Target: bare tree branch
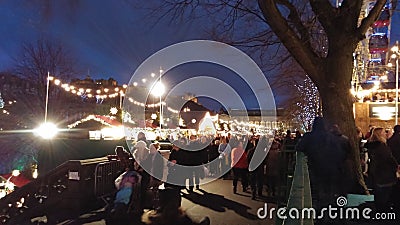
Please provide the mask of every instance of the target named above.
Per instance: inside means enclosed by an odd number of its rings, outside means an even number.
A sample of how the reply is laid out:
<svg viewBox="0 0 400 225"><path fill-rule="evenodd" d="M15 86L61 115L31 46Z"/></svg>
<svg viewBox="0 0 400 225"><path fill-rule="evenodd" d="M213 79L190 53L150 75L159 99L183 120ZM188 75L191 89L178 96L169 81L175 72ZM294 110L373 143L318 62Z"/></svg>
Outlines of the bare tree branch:
<svg viewBox="0 0 400 225"><path fill-rule="evenodd" d="M322 62L320 58L310 49L304 43L297 35L296 33L289 25L278 9L275 1L271 0L259 0L258 2L260 7L266 20L270 27L279 38L286 48L291 54L311 77L314 81L320 78L312 74L320 74L320 68L319 66Z"/></svg>

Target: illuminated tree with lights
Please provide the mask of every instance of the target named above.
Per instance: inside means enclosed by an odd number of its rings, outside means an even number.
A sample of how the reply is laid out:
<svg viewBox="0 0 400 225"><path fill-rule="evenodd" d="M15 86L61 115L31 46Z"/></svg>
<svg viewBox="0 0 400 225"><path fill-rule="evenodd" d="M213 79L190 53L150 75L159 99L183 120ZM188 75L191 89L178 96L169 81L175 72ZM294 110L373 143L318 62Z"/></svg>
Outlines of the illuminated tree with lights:
<svg viewBox="0 0 400 225"><path fill-rule="evenodd" d="M304 79L303 83L295 85L297 89L300 94L298 100L296 104L297 108L297 112L295 112L295 118L300 125L300 128L304 131L309 131L315 117L320 115L320 99L317 87L315 85L310 79Z"/></svg>

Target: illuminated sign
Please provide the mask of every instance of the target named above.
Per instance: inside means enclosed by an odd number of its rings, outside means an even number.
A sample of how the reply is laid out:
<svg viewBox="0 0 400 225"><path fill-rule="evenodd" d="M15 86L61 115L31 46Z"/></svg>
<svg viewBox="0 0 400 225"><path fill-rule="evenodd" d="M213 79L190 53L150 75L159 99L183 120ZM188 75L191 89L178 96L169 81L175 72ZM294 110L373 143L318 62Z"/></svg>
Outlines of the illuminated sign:
<svg viewBox="0 0 400 225"><path fill-rule="evenodd" d="M394 118L396 112L394 104L370 104L370 117L377 117L382 120L390 120Z"/></svg>

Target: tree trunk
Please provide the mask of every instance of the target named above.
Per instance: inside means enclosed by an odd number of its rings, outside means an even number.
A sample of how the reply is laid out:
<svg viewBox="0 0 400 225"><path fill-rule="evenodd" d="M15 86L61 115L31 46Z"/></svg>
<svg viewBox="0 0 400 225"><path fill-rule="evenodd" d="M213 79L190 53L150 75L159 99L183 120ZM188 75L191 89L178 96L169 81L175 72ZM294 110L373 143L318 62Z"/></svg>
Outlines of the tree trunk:
<svg viewBox="0 0 400 225"><path fill-rule="evenodd" d="M346 135L349 139L352 147L352 151L350 155L351 166L351 170L350 172L359 185L359 189L368 194L368 190L363 179L360 161L359 144L356 132L356 126L353 111L353 97L350 92L350 80L353 66L352 61L348 54L342 54L335 57L330 57L326 67L324 68L325 72L324 81L316 85L319 87L319 91L322 103L323 116L327 121L329 125L338 124L344 135Z"/></svg>

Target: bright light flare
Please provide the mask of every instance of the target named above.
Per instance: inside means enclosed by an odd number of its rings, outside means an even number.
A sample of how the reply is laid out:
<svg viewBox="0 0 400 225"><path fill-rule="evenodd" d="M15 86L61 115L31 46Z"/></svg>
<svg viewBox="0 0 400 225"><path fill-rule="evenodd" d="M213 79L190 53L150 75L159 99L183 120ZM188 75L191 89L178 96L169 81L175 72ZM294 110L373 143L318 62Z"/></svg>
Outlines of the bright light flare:
<svg viewBox="0 0 400 225"><path fill-rule="evenodd" d="M104 128L101 130L102 136L103 139L108 140L118 140L122 139L125 135L124 131L124 127L122 126L118 126L120 127L110 127Z"/></svg>
<svg viewBox="0 0 400 225"><path fill-rule="evenodd" d="M12 172L12 176L19 176L20 175L20 171L18 170L13 170Z"/></svg>
<svg viewBox="0 0 400 225"><path fill-rule="evenodd" d="M39 136L40 136L44 139L50 139L54 137L58 132L58 129L56 125L52 123L48 122L44 123L34 130L34 133Z"/></svg>
<svg viewBox="0 0 400 225"><path fill-rule="evenodd" d="M38 175L38 171L37 168L35 168L32 173L32 178L37 179Z"/></svg>
<svg viewBox="0 0 400 225"><path fill-rule="evenodd" d="M159 97L163 95L165 91L165 87L163 83L159 82L155 83L157 84L154 84L151 90L151 94L157 97Z"/></svg>

